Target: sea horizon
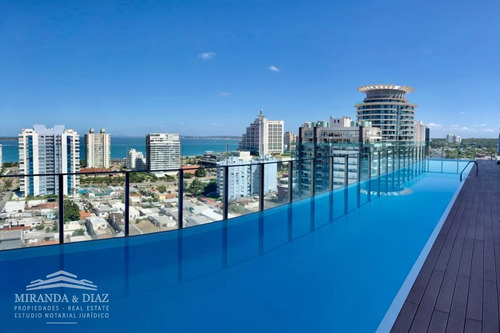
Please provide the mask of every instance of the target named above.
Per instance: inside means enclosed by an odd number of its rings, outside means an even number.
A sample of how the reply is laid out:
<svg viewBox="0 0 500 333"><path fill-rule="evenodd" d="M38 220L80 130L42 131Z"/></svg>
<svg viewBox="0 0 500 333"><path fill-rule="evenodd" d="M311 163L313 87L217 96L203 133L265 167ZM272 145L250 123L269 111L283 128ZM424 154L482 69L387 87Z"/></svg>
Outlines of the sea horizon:
<svg viewBox="0 0 500 333"><path fill-rule="evenodd" d="M211 138L207 137L181 137L181 154L183 157L192 156L198 156L202 155L207 151L219 152L232 151L237 149L239 140L236 139L224 138L224 136ZM146 141L145 137L112 136L111 141L111 160L125 159L128 149L135 149L145 154L146 150ZM17 140L7 140L4 138L0 138L0 143L2 146L3 162L18 162L19 157ZM85 140L80 136L80 159L85 160Z"/></svg>

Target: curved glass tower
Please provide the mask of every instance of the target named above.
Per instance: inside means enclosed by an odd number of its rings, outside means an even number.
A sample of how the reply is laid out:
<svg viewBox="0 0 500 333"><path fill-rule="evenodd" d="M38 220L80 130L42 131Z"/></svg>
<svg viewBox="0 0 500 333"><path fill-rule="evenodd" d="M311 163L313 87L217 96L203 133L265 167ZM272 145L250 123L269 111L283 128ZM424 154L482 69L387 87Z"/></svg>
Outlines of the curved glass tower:
<svg viewBox="0 0 500 333"><path fill-rule="evenodd" d="M417 105L409 103L405 98L405 94L414 91L414 88L406 86L390 85L369 85L358 88L359 92L366 93L366 96L362 103L356 104L358 121L370 121L373 127L377 127L381 129L382 135L382 141L401 141L405 142L414 140L414 113Z"/></svg>

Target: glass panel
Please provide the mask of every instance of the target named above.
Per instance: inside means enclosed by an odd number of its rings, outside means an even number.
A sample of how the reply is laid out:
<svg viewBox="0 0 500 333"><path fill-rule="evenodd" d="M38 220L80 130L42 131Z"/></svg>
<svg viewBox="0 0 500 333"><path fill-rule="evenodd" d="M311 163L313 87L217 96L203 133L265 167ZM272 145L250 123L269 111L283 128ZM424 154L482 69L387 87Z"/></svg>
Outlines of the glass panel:
<svg viewBox="0 0 500 333"><path fill-rule="evenodd" d="M74 195L64 199L64 242L75 242L117 237L123 237L125 233L125 195L124 191L125 181L125 173L103 173L93 174L85 173L78 175L80 182L80 186L78 190Z"/></svg>
<svg viewBox="0 0 500 333"><path fill-rule="evenodd" d="M129 235L135 235L163 231L178 229L178 171L154 174L143 172L130 172L130 181L129 216L130 220L129 231ZM184 182L188 187L189 178Z"/></svg>
<svg viewBox="0 0 500 333"><path fill-rule="evenodd" d="M236 217L259 211L259 191L260 171L259 164L250 165L246 164L241 165L229 165L228 174L228 198L229 202L228 209L228 218Z"/></svg>
<svg viewBox="0 0 500 333"><path fill-rule="evenodd" d="M268 209L271 208L288 203L289 179L289 170L290 162L278 162L280 163L266 164L264 186L265 184L264 199L264 209ZM272 165L272 164L276 164L276 167Z"/></svg>
<svg viewBox="0 0 500 333"><path fill-rule="evenodd" d="M301 160L294 161L294 169L293 182L294 180L293 189L293 201L298 200L304 198L310 197L312 192L311 191L311 159L305 159Z"/></svg>
<svg viewBox="0 0 500 333"><path fill-rule="evenodd" d="M431 159L433 160L428 160L428 172L441 172L441 160L437 160Z"/></svg>
<svg viewBox="0 0 500 333"><path fill-rule="evenodd" d="M446 173L457 173L457 170L458 160L447 160L449 161L445 161L443 165L443 172Z"/></svg>
<svg viewBox="0 0 500 333"><path fill-rule="evenodd" d="M187 168L183 172L184 176L183 207L183 213L184 227L189 227L203 224L221 220L223 219L222 202L221 198L223 194L218 192L218 175L217 168ZM224 176L221 173L220 177ZM222 178L220 182L222 185Z"/></svg>
<svg viewBox="0 0 500 333"><path fill-rule="evenodd" d="M316 195L330 190L330 158L328 157L315 158L315 191Z"/></svg>
<svg viewBox="0 0 500 333"><path fill-rule="evenodd" d="M4 250L25 247L59 244L58 211L59 207L58 202L58 176L28 176L26 177L0 177L0 250ZM78 208L76 208L76 214L79 218Z"/></svg>

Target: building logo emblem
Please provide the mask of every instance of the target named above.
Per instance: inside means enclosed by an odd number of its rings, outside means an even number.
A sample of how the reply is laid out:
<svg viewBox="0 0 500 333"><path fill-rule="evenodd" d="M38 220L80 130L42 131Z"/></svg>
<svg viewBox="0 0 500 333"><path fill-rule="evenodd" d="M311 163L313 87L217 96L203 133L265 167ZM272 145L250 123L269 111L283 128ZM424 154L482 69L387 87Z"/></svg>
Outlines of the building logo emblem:
<svg viewBox="0 0 500 333"><path fill-rule="evenodd" d="M30 282L22 293L14 293L14 301L13 314L15 319L28 320L38 320L45 321L45 324L77 324L81 321L91 320L108 319L110 315L110 301L109 294L101 291L97 293L98 287L92 281L85 279L78 279L78 276L64 270L60 270L53 273L46 275L44 279L37 279Z"/></svg>
<svg viewBox="0 0 500 333"><path fill-rule="evenodd" d="M93 290L97 290L97 286L93 285L93 282L85 279L77 280L77 276L62 270L59 271L46 276L47 280L43 280L39 279L32 281L26 288L27 291L42 289L50 289L54 288L63 287L77 289Z"/></svg>

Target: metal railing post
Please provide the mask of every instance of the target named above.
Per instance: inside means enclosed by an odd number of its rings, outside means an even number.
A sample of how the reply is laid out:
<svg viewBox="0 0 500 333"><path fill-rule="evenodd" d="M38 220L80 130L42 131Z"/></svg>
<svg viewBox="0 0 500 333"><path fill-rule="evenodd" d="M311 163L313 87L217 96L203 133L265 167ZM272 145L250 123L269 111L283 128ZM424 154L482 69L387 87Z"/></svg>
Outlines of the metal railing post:
<svg viewBox="0 0 500 333"><path fill-rule="evenodd" d="M130 183L129 172L128 170L125 174L125 191L124 196L125 214L124 218L125 228L125 237L129 237L129 225L130 215L129 211L130 199Z"/></svg>
<svg viewBox="0 0 500 333"><path fill-rule="evenodd" d="M228 196L229 180L229 175L228 171L229 167L230 166L226 165L224 166L223 167L223 219L226 220L228 219L228 210L229 200Z"/></svg>
<svg viewBox="0 0 500 333"><path fill-rule="evenodd" d="M259 166L259 211L263 211L264 209L264 179L265 165L264 163L260 163Z"/></svg>
<svg viewBox="0 0 500 333"><path fill-rule="evenodd" d="M344 177L344 184L347 188L348 184L348 170L349 160L349 156L347 155L345 155L344 168L345 172Z"/></svg>
<svg viewBox="0 0 500 333"><path fill-rule="evenodd" d="M315 184L315 167L316 163L315 162L315 158L312 158L311 161L311 171L310 176L311 196L315 196L316 191Z"/></svg>
<svg viewBox="0 0 500 333"><path fill-rule="evenodd" d="M385 172L387 176L389 173L389 152L387 149L386 154L386 168Z"/></svg>
<svg viewBox="0 0 500 333"><path fill-rule="evenodd" d="M395 152L393 148L392 153L392 167L393 165L392 171L394 174L395 170Z"/></svg>
<svg viewBox="0 0 500 333"><path fill-rule="evenodd" d="M382 175L381 174L381 153L380 151L376 154L378 154L378 176Z"/></svg>
<svg viewBox="0 0 500 333"><path fill-rule="evenodd" d="M293 160L290 160L289 165L288 184L288 201L290 204L293 200Z"/></svg>
<svg viewBox="0 0 500 333"><path fill-rule="evenodd" d="M333 160L334 159L333 156L330 156L329 159L329 187L330 191L333 190L334 184L333 178L333 174L334 170L333 169L334 165Z"/></svg>
<svg viewBox="0 0 500 333"><path fill-rule="evenodd" d="M59 174L58 177L58 212L59 216L58 216L59 238L59 242L60 244L64 244L64 187L63 189L64 183L63 174Z"/></svg>
<svg viewBox="0 0 500 333"><path fill-rule="evenodd" d="M371 179L371 166L372 160L371 156L371 152L372 151L368 152L368 179Z"/></svg>
<svg viewBox="0 0 500 333"><path fill-rule="evenodd" d="M179 229L183 229L183 203L184 183L184 179L183 170L179 168L179 172L178 175L179 179L178 184L179 184L178 189L178 225Z"/></svg>

